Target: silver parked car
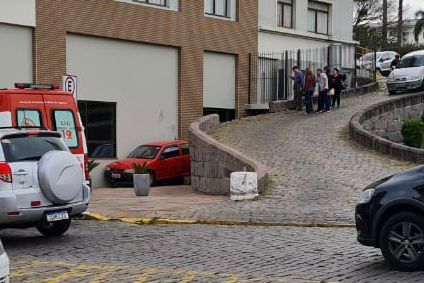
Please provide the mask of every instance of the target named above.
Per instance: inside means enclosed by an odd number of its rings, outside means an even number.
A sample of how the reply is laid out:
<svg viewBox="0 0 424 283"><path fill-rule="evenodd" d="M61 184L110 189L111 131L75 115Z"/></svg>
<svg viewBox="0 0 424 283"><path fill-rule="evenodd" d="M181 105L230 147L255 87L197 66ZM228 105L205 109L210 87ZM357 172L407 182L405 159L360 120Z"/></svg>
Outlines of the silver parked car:
<svg viewBox="0 0 424 283"><path fill-rule="evenodd" d="M3 247L1 240L0 241L0 283L9 283L9 274L10 270L9 263L9 259Z"/></svg>
<svg viewBox="0 0 424 283"><path fill-rule="evenodd" d="M66 232L70 225L72 217L78 215L87 210L90 197L90 189L85 185L82 166L70 152L59 133L48 131L24 131L13 129L0 129L0 228L21 228L36 227L42 234L50 236L60 235Z"/></svg>
<svg viewBox="0 0 424 283"><path fill-rule="evenodd" d="M392 51L383 51L381 52L376 52L375 57L376 55L376 69L382 74L386 76L387 75L391 72L391 65L393 61L399 53ZM373 68L374 53L367 53L358 60L357 65L358 66L365 69L369 70Z"/></svg>
<svg viewBox="0 0 424 283"><path fill-rule="evenodd" d="M390 94L396 94L397 91L409 91L419 89L424 89L424 50L409 53L401 59L400 67L392 71L389 76L387 80L387 86Z"/></svg>

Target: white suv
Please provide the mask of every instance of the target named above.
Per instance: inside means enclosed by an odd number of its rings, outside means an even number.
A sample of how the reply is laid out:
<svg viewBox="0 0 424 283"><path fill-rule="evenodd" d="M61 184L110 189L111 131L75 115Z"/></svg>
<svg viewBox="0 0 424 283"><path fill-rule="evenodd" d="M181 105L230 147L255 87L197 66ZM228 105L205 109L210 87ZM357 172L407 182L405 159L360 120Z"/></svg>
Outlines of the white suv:
<svg viewBox="0 0 424 283"><path fill-rule="evenodd" d="M90 197L90 188L85 185L82 166L78 161L69 151L60 134L56 132L34 130L0 129L0 228L22 228L35 227L43 234L49 236L56 236L65 233L69 228L72 217L78 215L87 210Z"/></svg>
<svg viewBox="0 0 424 283"><path fill-rule="evenodd" d="M3 247L1 240L0 241L0 283L9 283L9 274L10 270L9 263L9 259Z"/></svg>

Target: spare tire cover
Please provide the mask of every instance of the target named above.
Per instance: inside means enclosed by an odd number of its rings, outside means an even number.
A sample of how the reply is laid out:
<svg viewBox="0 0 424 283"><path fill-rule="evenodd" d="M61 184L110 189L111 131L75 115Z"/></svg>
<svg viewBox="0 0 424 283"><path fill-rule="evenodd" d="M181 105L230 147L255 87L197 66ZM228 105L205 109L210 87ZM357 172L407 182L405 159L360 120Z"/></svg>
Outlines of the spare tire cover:
<svg viewBox="0 0 424 283"><path fill-rule="evenodd" d="M71 153L64 151L50 151L43 155L39 162L38 169L38 175L40 187L45 196L54 203L59 204L67 203L72 200L78 195L82 188L84 179L81 166L75 157Z"/></svg>

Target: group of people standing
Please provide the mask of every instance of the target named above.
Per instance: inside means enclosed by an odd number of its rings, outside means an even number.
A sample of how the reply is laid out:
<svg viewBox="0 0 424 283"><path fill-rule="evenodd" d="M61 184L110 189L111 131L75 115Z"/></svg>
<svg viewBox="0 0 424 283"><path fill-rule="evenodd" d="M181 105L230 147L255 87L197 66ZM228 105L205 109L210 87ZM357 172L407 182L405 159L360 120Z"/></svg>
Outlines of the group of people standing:
<svg viewBox="0 0 424 283"><path fill-rule="evenodd" d="M336 68L333 69L331 75L328 67L324 67L324 69L318 68L315 76L309 66L304 72L300 70L298 66L294 66L292 69L292 73L291 77L294 81L294 102L298 111L302 111L303 101L305 101L306 110L305 114L309 114L313 112L313 96L317 97L318 101L318 107L317 112L329 112L336 108L340 108L341 93L344 88L344 82L346 79L346 75L341 75L339 70Z"/></svg>

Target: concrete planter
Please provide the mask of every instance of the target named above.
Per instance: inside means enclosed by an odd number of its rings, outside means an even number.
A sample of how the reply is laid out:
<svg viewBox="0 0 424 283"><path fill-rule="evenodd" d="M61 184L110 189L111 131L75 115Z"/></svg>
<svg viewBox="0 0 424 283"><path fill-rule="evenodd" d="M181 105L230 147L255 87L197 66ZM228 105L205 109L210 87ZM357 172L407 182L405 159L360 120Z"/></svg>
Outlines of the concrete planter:
<svg viewBox="0 0 424 283"><path fill-rule="evenodd" d="M150 191L150 175L148 174L135 174L133 175L134 191L136 196L148 196Z"/></svg>

